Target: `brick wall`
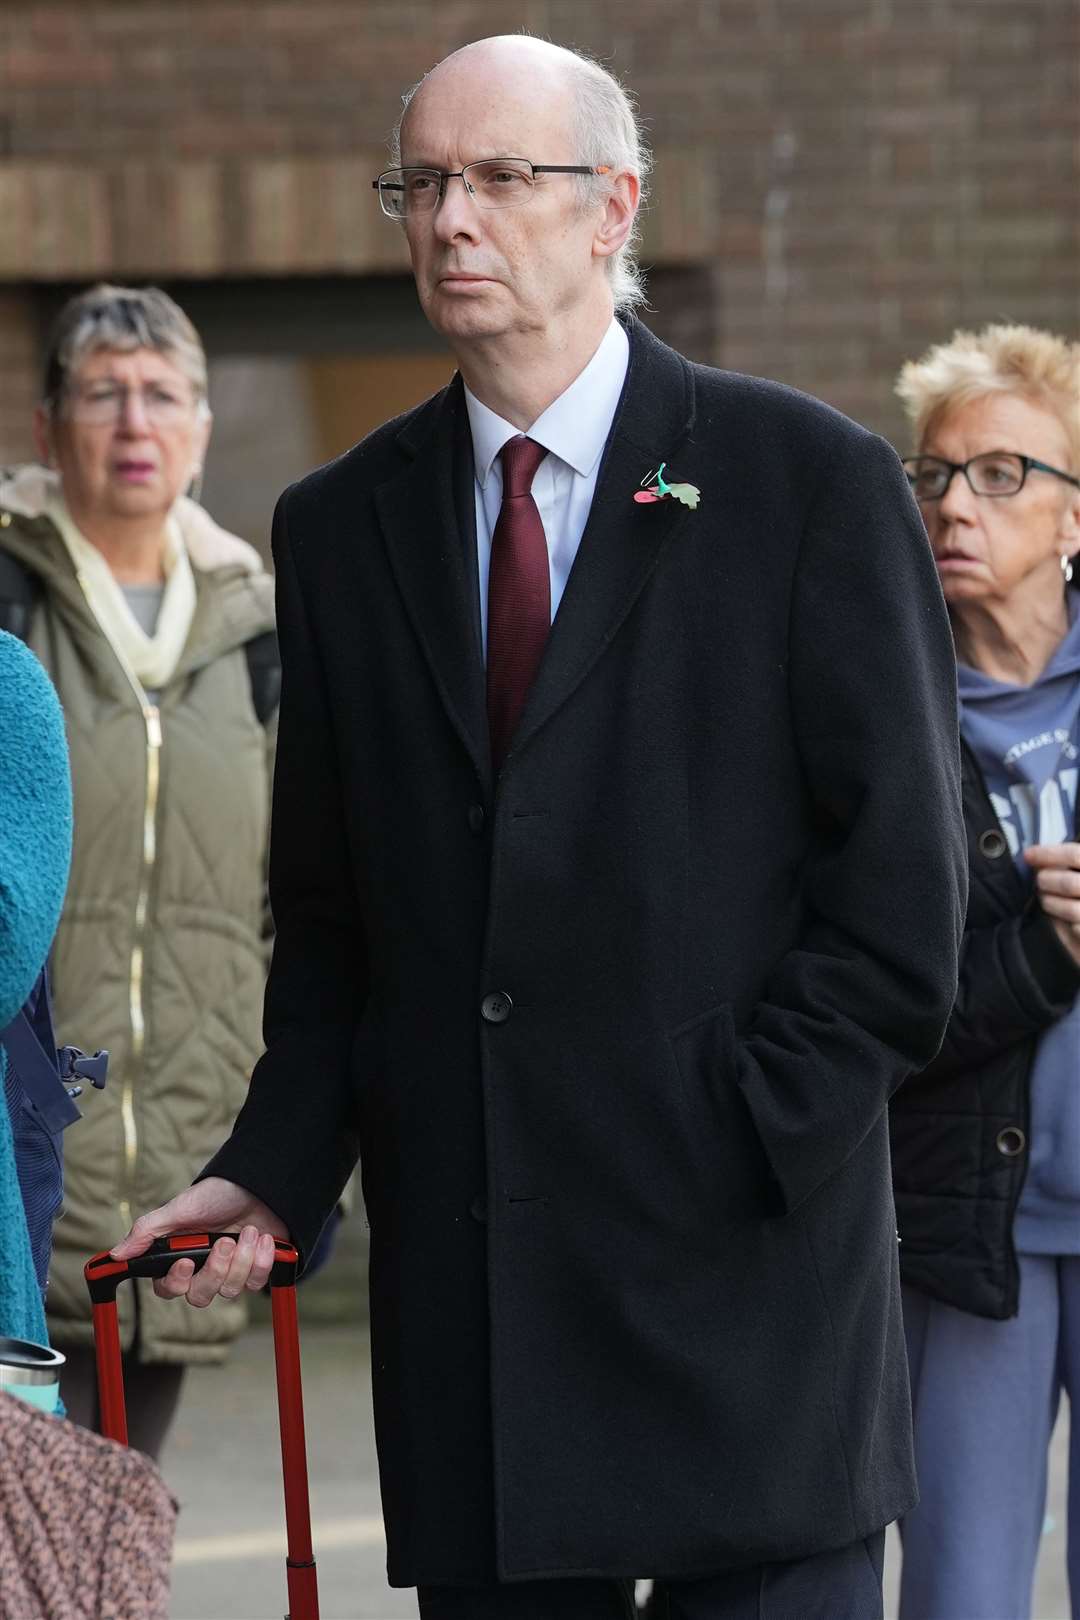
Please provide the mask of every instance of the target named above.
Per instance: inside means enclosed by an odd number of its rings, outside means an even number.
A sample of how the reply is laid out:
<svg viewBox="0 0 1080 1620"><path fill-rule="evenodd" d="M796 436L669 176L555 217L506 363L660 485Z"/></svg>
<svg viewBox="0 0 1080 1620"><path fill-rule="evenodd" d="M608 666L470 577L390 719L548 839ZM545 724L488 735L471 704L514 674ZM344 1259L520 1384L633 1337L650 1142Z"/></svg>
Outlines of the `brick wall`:
<svg viewBox="0 0 1080 1620"><path fill-rule="evenodd" d="M37 355L37 333L34 302L28 290L0 285L0 468L32 457L31 416L39 390Z"/></svg>
<svg viewBox="0 0 1080 1620"><path fill-rule="evenodd" d="M1074 0L701 0L341 0L6 0L0 29L0 281L30 283L111 273L161 278L380 272L401 266L401 244L374 211L367 180L377 165L399 92L455 44L491 31L520 26L598 52L634 85L659 157L645 256L657 264L656 323L705 359L781 377L820 394L893 436L901 431L890 388L899 361L960 324L1007 316L1074 332L1080 328L1080 76L1080 9Z"/></svg>

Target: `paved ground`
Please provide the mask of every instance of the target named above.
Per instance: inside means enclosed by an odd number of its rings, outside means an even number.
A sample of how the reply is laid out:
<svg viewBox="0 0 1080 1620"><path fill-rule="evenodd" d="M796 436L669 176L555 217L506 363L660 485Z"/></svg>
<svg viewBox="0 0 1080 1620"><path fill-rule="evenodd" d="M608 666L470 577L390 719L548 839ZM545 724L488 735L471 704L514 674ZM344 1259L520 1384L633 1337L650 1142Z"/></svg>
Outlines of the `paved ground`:
<svg viewBox="0 0 1080 1620"><path fill-rule="evenodd" d="M262 1324L245 1337L226 1368L192 1372L178 1422L162 1464L181 1505L174 1572L172 1620L280 1620L285 1613L284 1537L271 1336ZM387 1588L370 1413L367 1336L359 1307L354 1238L348 1238L337 1265L311 1283L306 1305L301 1291L305 1401L322 1620L391 1620L417 1614L413 1594ZM1034 1611L1036 1620L1068 1620L1064 1571L1065 1439L1061 1424L1054 1445L1047 1534ZM887 1590L895 1590L896 1551L891 1544ZM969 1620L1015 1620L993 1614ZM327 1321L346 1311L353 1321Z"/></svg>
<svg viewBox="0 0 1080 1620"><path fill-rule="evenodd" d="M164 1472L181 1505L173 1580L173 1620L270 1620L285 1614L284 1526L271 1335L261 1326L244 1338L226 1369L191 1372L183 1407L163 1461ZM360 1325L312 1327L302 1335L306 1423L322 1620L388 1620L417 1613L411 1592L391 1592L385 1581L385 1554L371 1430L366 1333Z"/></svg>

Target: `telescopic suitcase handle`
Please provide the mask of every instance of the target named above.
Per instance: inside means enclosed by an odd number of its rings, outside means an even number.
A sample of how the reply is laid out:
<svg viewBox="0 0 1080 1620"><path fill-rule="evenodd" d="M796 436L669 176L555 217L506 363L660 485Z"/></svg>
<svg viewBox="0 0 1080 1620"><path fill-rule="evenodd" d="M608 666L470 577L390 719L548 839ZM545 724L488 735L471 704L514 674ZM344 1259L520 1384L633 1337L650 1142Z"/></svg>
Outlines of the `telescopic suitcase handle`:
<svg viewBox="0 0 1080 1620"><path fill-rule="evenodd" d="M299 1260L296 1248L281 1240L275 1240L275 1258L269 1278L271 1297L288 1548L286 1564L290 1612L284 1620L319 1620L316 1569L312 1545L295 1289ZM127 1445L127 1429L116 1299L118 1285L129 1277L162 1278L178 1259L191 1259L197 1271L205 1264L214 1243L224 1235L237 1240L237 1233L201 1232L157 1238L143 1254L128 1260L116 1260L108 1250L94 1256L83 1269L91 1299L103 1435Z"/></svg>

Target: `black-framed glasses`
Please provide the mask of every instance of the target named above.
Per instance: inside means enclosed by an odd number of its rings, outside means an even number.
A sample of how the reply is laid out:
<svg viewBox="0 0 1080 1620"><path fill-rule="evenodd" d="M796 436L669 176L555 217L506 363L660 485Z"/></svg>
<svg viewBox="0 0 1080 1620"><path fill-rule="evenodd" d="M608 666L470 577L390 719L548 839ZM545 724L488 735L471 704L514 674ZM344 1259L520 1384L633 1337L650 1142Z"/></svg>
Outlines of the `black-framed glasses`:
<svg viewBox="0 0 1080 1620"><path fill-rule="evenodd" d="M1052 475L1080 488L1080 479L1062 470L1023 454L1008 452L988 452L973 457L964 463L955 463L942 458L924 455L909 457L902 464L916 498L921 501L934 501L943 498L955 475L962 472L974 494L992 498L1013 496L1023 488L1029 471L1037 471Z"/></svg>
<svg viewBox="0 0 1080 1620"><path fill-rule="evenodd" d="M533 193L537 174L605 175L611 172L610 165L538 165L520 158L494 158L466 164L461 171L445 171L424 167L403 167L384 171L372 184L378 193L382 211L389 217L398 221L434 211L441 200L450 179L461 178L467 192L482 209L496 209L518 206L527 203Z"/></svg>

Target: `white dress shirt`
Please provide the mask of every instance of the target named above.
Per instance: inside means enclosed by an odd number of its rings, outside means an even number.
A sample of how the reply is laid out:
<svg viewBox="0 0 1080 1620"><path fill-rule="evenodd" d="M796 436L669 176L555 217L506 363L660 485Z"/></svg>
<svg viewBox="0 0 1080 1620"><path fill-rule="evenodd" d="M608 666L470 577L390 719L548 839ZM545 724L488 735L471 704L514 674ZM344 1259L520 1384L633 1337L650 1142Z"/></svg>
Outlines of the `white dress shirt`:
<svg viewBox="0 0 1080 1620"><path fill-rule="evenodd" d="M608 437L628 367L629 345L625 330L614 318L594 355L579 375L525 433L548 450L535 475L531 490L542 521L548 548L551 614L554 619L583 534L593 498L601 455ZM487 645L487 600L492 538L502 503L502 472L499 454L504 444L521 432L480 402L466 386L465 392L474 452L476 533L482 634L485 658Z"/></svg>

